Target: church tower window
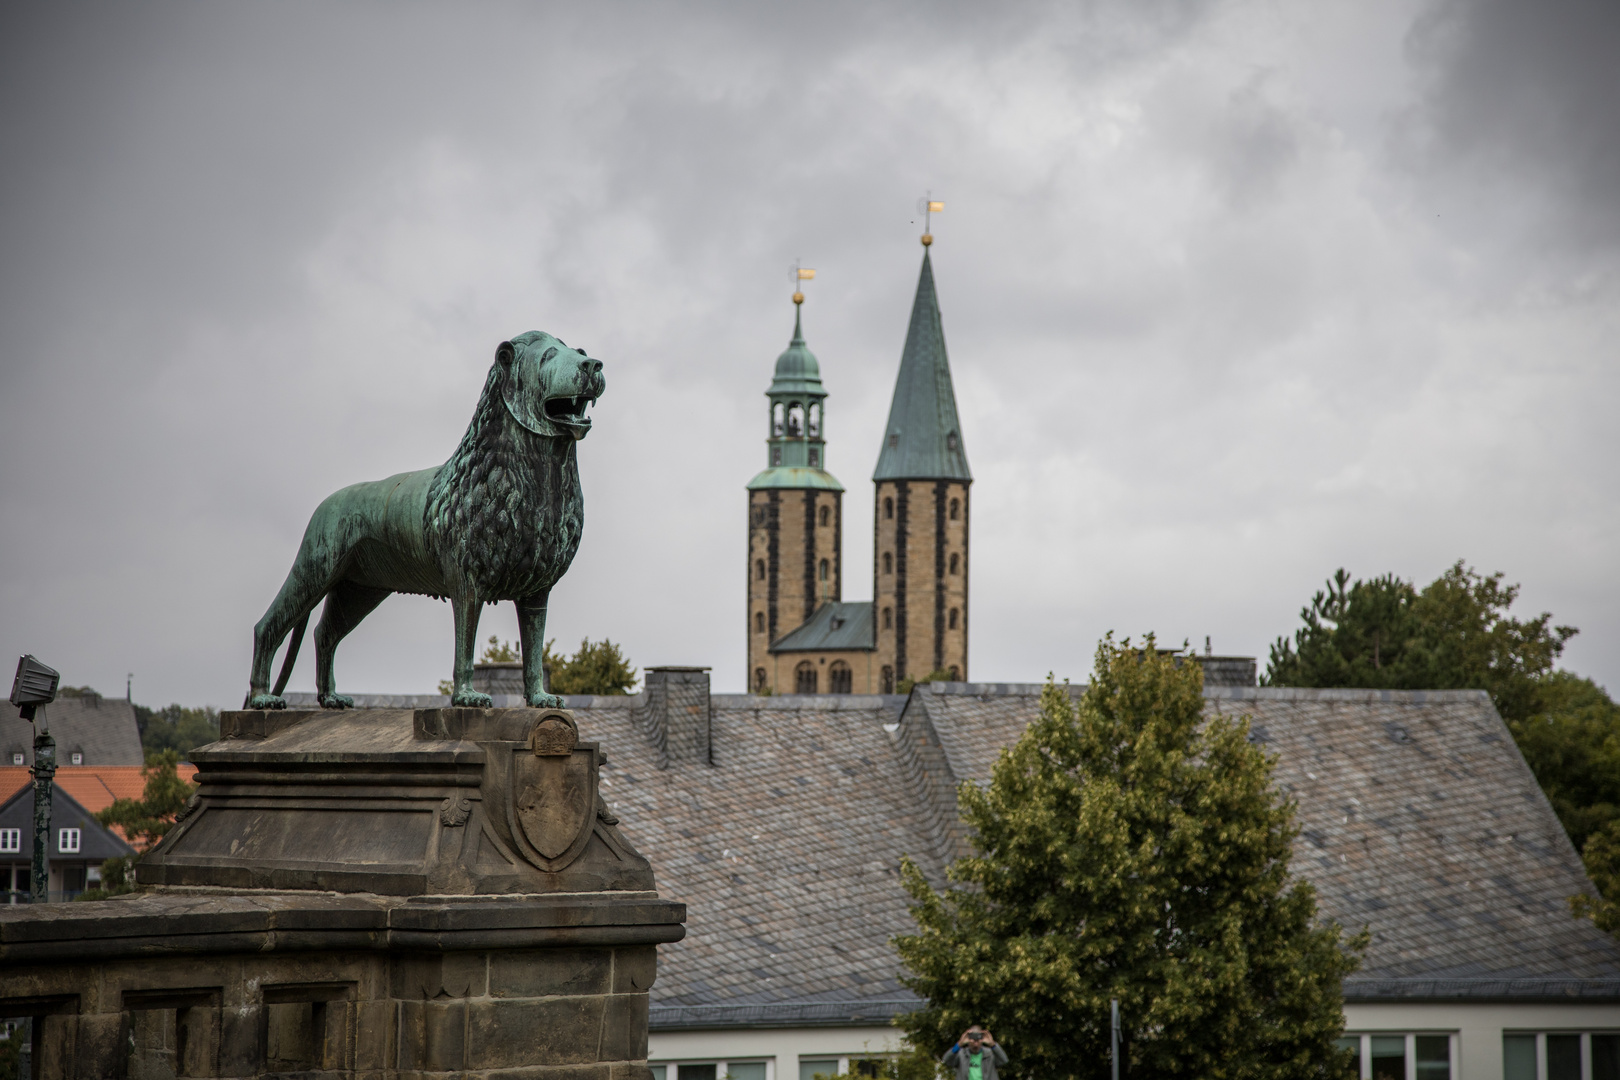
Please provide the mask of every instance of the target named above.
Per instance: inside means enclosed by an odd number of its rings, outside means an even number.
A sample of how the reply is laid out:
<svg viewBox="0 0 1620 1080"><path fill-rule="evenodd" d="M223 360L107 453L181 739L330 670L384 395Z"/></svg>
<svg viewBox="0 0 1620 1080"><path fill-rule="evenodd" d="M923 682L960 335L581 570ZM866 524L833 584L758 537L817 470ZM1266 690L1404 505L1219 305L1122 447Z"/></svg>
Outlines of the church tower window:
<svg viewBox="0 0 1620 1080"><path fill-rule="evenodd" d="M795 693L802 694L817 694L818 673L814 665L807 660L799 663L795 670Z"/></svg>
<svg viewBox="0 0 1620 1080"><path fill-rule="evenodd" d="M885 497L883 505L885 519L893 520L894 514L894 500L890 497Z"/></svg>
<svg viewBox="0 0 1620 1080"><path fill-rule="evenodd" d="M959 573L959 555L953 552L949 559L949 573L954 575Z"/></svg>
<svg viewBox="0 0 1620 1080"><path fill-rule="evenodd" d="M822 506L819 510L818 517L820 527L825 527L829 524L830 512L830 508L826 506Z"/></svg>
<svg viewBox="0 0 1620 1080"><path fill-rule="evenodd" d="M766 580L767 575L766 570L766 565L764 560L756 560L755 566L756 570L756 579L762 581Z"/></svg>
<svg viewBox="0 0 1620 1080"><path fill-rule="evenodd" d="M953 607L949 612L949 629L954 630L958 628L958 622L959 614L958 609Z"/></svg>
<svg viewBox="0 0 1620 1080"><path fill-rule="evenodd" d="M884 665L881 669L881 693L890 694L894 693L894 670L892 666Z"/></svg>
<svg viewBox="0 0 1620 1080"><path fill-rule="evenodd" d="M766 629L766 620L764 612L755 612L755 633L764 633Z"/></svg>
<svg viewBox="0 0 1620 1080"><path fill-rule="evenodd" d="M819 565L819 580L824 582L828 580L829 572L829 562L825 559L821 559Z"/></svg>
<svg viewBox="0 0 1620 1080"><path fill-rule="evenodd" d="M829 667L829 691L833 694L848 694L852 692L852 672L848 664L840 660L832 663Z"/></svg>
<svg viewBox="0 0 1620 1080"><path fill-rule="evenodd" d="M883 629L888 630L893 629L892 620L892 608L886 607L882 611L882 623Z"/></svg>
<svg viewBox="0 0 1620 1080"><path fill-rule="evenodd" d="M949 516L950 520L954 521L959 519L960 504L960 500L952 497L949 501Z"/></svg>
<svg viewBox="0 0 1620 1080"><path fill-rule="evenodd" d="M882 556L882 565L884 574L892 574L893 570L893 557L891 553L885 552Z"/></svg>

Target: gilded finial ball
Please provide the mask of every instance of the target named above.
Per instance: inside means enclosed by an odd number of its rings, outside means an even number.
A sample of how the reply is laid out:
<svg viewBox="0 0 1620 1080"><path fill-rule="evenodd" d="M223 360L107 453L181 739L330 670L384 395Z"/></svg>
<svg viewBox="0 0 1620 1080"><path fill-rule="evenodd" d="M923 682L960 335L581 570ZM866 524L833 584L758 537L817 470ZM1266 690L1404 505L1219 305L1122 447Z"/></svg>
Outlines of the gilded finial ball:
<svg viewBox="0 0 1620 1080"><path fill-rule="evenodd" d="M797 305L802 305L804 298L804 293L797 291L792 295L792 301Z"/></svg>
<svg viewBox="0 0 1620 1080"><path fill-rule="evenodd" d="M921 242L923 246L927 247L931 245L933 238L930 233L924 233L921 237Z"/></svg>

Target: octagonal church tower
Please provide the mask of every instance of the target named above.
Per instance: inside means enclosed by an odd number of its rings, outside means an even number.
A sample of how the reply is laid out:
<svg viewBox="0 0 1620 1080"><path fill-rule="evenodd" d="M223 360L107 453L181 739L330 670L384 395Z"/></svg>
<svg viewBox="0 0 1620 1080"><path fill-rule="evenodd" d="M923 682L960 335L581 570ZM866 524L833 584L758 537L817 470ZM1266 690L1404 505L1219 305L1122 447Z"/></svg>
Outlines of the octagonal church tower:
<svg viewBox="0 0 1620 1080"><path fill-rule="evenodd" d="M794 293L795 325L792 340L776 361L774 378L766 394L769 403L766 469L749 481L748 616L747 620L749 691L795 692L795 685L784 685L770 645L810 621L820 606L841 600L841 500L844 488L825 468L824 404L827 397L815 355L808 349L802 333L802 293ZM830 677L817 670L816 675L801 692L828 692Z"/></svg>
<svg viewBox="0 0 1620 1080"><path fill-rule="evenodd" d="M901 679L920 680L935 672L947 672L951 680L968 680L969 489L972 481L963 443L928 249L932 237L923 235L925 250L906 340L883 441L874 474L874 610L879 692L893 692Z"/></svg>

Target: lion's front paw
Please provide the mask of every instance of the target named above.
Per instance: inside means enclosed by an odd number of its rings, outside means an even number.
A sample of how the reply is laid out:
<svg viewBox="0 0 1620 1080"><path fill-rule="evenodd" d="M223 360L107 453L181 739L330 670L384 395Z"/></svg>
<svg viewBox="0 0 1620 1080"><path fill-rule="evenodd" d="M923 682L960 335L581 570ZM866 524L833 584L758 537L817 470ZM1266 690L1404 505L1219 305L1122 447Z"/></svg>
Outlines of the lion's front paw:
<svg viewBox="0 0 1620 1080"><path fill-rule="evenodd" d="M251 710L281 710L287 708L285 699L278 695L262 693L260 694L250 694L244 705L244 709Z"/></svg>
<svg viewBox="0 0 1620 1080"><path fill-rule="evenodd" d="M352 697L334 693L322 694L319 699L320 706L324 709L345 709L355 707Z"/></svg>
<svg viewBox="0 0 1620 1080"><path fill-rule="evenodd" d="M535 708L566 708L566 703L562 697L552 694L543 693L528 697L528 704Z"/></svg>
<svg viewBox="0 0 1620 1080"><path fill-rule="evenodd" d="M457 707L488 708L492 707L493 701L490 695L468 689L458 689L453 695L451 705Z"/></svg>

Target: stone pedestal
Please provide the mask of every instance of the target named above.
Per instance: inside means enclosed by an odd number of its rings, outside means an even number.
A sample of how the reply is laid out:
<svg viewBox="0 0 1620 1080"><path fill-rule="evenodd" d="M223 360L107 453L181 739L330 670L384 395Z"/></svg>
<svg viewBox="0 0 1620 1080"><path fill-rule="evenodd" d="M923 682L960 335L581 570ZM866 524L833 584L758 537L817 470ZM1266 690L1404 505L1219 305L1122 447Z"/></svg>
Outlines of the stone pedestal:
<svg viewBox="0 0 1620 1080"><path fill-rule="evenodd" d="M647 1012L658 943L680 940L685 907L657 898L648 862L631 848L597 794L598 746L580 741L572 715L561 710L447 710L226 713L222 741L195 753L200 789L179 824L137 867L142 893L99 902L18 907L0 912L0 1016L33 1016L38 1076L550 1077L556 1080L645 1080Z"/></svg>

